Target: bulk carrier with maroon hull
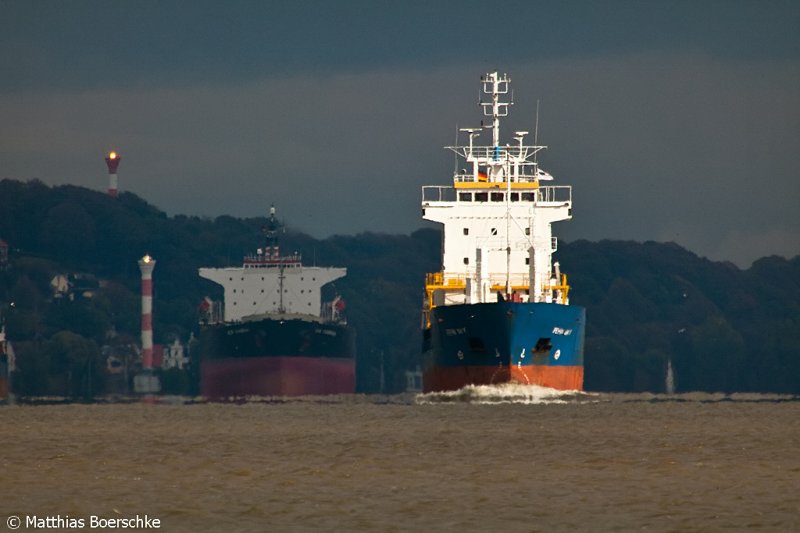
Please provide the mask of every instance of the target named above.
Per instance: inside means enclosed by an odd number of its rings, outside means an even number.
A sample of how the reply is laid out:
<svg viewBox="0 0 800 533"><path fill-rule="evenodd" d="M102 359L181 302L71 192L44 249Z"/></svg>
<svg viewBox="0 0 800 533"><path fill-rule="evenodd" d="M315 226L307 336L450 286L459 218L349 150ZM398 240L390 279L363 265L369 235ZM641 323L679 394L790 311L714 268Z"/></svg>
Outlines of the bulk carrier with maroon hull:
<svg viewBox="0 0 800 533"><path fill-rule="evenodd" d="M584 308L569 304L567 277L552 259L558 240L552 236L551 224L572 217L572 187L547 185L554 178L539 167L537 155L545 146L525 144L526 131L516 131L512 142L500 141L500 120L507 115L511 102L503 101L509 90L510 78L493 71L480 79L485 98L479 104L492 122L484 126L459 130L468 137L468 144L448 147L466 162L466 168L456 171L451 185L422 187L422 218L444 224L442 270L427 275L423 323L423 392L454 390L467 386L511 383L532 384L563 390L583 390ZM481 146L475 141L486 128L492 141Z"/></svg>
<svg viewBox="0 0 800 533"><path fill-rule="evenodd" d="M265 230L266 244L253 255L246 256L241 267L219 268L199 268L199 275L224 287L224 309L207 299L203 306L203 318L197 348L199 353L201 394L210 400L251 396L289 396L355 393L355 333L347 324L343 314L344 302L338 296L329 302L323 302L321 292L323 286L346 275L346 268L328 268L303 265L299 254L281 256L277 237L280 227L273 207Z"/></svg>

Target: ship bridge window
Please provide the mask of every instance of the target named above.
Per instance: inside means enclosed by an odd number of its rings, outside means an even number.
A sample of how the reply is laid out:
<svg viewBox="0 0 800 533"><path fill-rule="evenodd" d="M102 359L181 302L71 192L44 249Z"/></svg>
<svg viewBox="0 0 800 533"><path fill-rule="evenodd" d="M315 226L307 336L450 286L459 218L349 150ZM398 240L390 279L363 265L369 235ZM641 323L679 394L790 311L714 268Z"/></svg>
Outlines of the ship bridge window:
<svg viewBox="0 0 800 533"><path fill-rule="evenodd" d="M470 202L472 201L473 197L472 193L470 192L461 192L458 197L459 201Z"/></svg>
<svg viewBox="0 0 800 533"><path fill-rule="evenodd" d="M469 228L463 228L463 234L466 235L464 236L469 235Z"/></svg>
<svg viewBox="0 0 800 533"><path fill-rule="evenodd" d="M534 193L530 192L524 192L526 193L522 193L522 201L534 201Z"/></svg>
<svg viewBox="0 0 800 533"><path fill-rule="evenodd" d="M464 257L463 262L466 265L470 264L469 263L469 259L468 257Z"/></svg>
<svg viewBox="0 0 800 533"><path fill-rule="evenodd" d="M487 202L488 200L488 193L484 192L480 192L482 193L475 193L475 201L478 202Z"/></svg>
<svg viewBox="0 0 800 533"><path fill-rule="evenodd" d="M491 193L491 201L496 202L502 202L504 199L504 193L500 192L495 192Z"/></svg>
<svg viewBox="0 0 800 533"><path fill-rule="evenodd" d="M510 201L514 202L519 201L519 193L513 192L511 193L510 194Z"/></svg>

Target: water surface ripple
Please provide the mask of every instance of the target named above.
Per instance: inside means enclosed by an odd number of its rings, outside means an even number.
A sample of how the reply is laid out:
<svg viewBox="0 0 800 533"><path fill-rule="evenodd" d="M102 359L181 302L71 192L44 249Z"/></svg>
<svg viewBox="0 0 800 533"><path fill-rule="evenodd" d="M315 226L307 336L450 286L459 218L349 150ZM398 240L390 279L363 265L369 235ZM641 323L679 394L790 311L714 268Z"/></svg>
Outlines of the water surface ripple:
<svg viewBox="0 0 800 533"><path fill-rule="evenodd" d="M543 391L474 389L449 395L363 396L264 400L237 404L92 404L0 406L0 519L13 515L26 516L112 517L157 516L164 531L631 531L800 530L800 399L786 396L693 394L672 396L548 393Z"/></svg>

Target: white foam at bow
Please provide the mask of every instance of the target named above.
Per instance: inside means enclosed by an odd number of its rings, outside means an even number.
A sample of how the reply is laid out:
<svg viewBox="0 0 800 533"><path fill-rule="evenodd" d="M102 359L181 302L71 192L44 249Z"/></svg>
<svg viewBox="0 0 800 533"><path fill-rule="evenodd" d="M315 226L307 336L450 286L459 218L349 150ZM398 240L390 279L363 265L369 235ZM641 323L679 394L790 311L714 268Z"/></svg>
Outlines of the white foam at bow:
<svg viewBox="0 0 800 533"><path fill-rule="evenodd" d="M535 404L568 403L573 402L582 398L586 399L588 394L578 391L565 391L534 385L512 384L500 384L498 385L470 385L456 391L435 392L418 394L415 399L417 404L440 403L502 404L512 403L517 404Z"/></svg>

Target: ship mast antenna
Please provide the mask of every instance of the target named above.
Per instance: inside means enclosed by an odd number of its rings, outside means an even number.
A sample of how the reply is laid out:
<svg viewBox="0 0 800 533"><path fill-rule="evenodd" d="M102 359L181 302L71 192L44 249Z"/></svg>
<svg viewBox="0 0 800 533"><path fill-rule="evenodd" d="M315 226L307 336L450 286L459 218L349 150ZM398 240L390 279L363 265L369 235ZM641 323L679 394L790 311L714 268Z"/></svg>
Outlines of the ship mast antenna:
<svg viewBox="0 0 800 533"><path fill-rule="evenodd" d="M278 233L282 226L276 218L276 210L273 203L270 208L270 215L268 225L262 230L266 237L267 243L267 253L270 258L278 261L279 281L279 303L278 312L284 314L286 311L283 300L285 275L285 266L280 256L278 240Z"/></svg>
<svg viewBox="0 0 800 533"><path fill-rule="evenodd" d="M492 125L487 127L491 127L493 134L493 147L499 147L499 119L508 115L508 107L514 102L501 102L499 98L501 94L508 94L509 88L510 78L505 74L501 76L496 71L483 78L482 76L483 92L491 96L491 102L480 102L485 116L492 117Z"/></svg>
<svg viewBox="0 0 800 533"><path fill-rule="evenodd" d="M535 124L534 139L534 146L538 147L538 141L539 119L539 105L540 101L537 97L536 112ZM534 168L537 172L537 178L538 176L538 149L539 148L535 148L534 159Z"/></svg>
<svg viewBox="0 0 800 533"><path fill-rule="evenodd" d="M458 152L454 152L454 170L453 172L454 176L457 175L458 171ZM458 146L459 131L458 124L456 124L456 130L455 141L454 146Z"/></svg>

